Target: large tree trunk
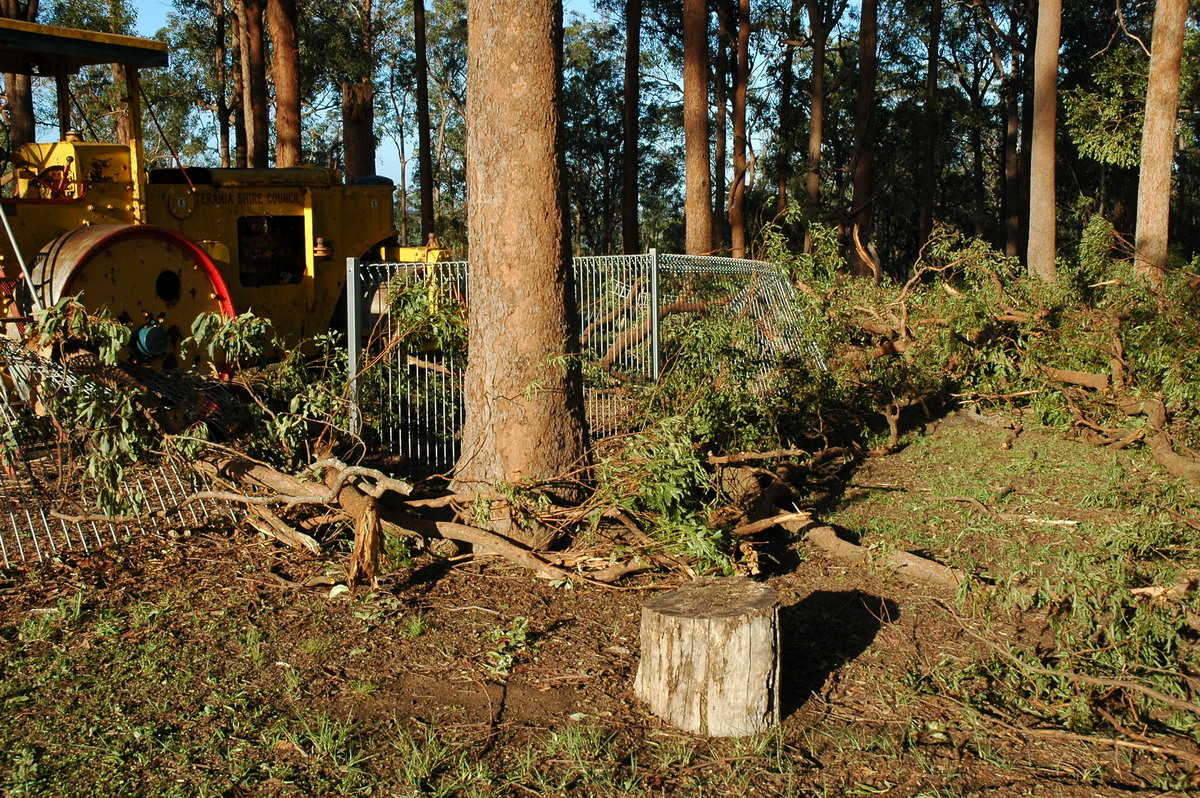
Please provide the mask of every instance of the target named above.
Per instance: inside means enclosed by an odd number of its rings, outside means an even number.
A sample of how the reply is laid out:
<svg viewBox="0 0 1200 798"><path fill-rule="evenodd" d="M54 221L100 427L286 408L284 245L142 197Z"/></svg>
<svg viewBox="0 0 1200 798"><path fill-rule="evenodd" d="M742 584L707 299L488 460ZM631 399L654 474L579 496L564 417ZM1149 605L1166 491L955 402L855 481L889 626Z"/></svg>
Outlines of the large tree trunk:
<svg viewBox="0 0 1200 798"><path fill-rule="evenodd" d="M938 72L941 24L943 15L942 0L932 0L930 8L929 38L927 52L926 92L923 113L923 134L921 148L921 201L918 231L919 244L923 246L932 233L937 179L936 144L939 127L938 95Z"/></svg>
<svg viewBox="0 0 1200 798"><path fill-rule="evenodd" d="M624 254L635 254L641 252L638 215L639 207L639 159L638 154L640 103L640 30L642 10L641 0L626 0L626 41L623 110L623 153L621 213L622 221L622 247Z"/></svg>
<svg viewBox="0 0 1200 798"><path fill-rule="evenodd" d="M708 92L709 79L708 58L708 8L706 0L683 0L683 35L684 57L683 90L685 145L685 246L687 254L705 254L713 250L713 213L709 147L710 134Z"/></svg>
<svg viewBox="0 0 1200 798"><path fill-rule="evenodd" d="M1034 60L1034 83L1033 138L1030 156L1029 231L1027 265L1030 273L1048 282L1056 280L1056 201L1055 154L1058 58L1061 26L1061 0L1041 0L1037 16L1037 38Z"/></svg>
<svg viewBox="0 0 1200 798"><path fill-rule="evenodd" d="M750 0L738 0L738 25L735 88L733 112L734 163L733 182L729 206L729 220L731 232L731 255L735 258L745 258L747 245L746 203L749 176L747 153L747 111L749 76Z"/></svg>
<svg viewBox="0 0 1200 798"><path fill-rule="evenodd" d="M247 161L250 168L265 168L269 166L269 116L267 100L266 66L263 36L263 0L240 0L242 11L239 18L242 30L241 43L241 60L243 76L243 102L247 135Z"/></svg>
<svg viewBox="0 0 1200 798"><path fill-rule="evenodd" d="M568 355L578 351L566 232L561 112L561 4L555 0L496 0L470 4L468 14L467 175L471 313L468 363L464 379L465 420L456 478L464 486L486 490L494 483L546 480L565 474L580 463L586 448L579 365Z"/></svg>
<svg viewBox="0 0 1200 798"><path fill-rule="evenodd" d="M873 201L873 120L877 71L877 0L862 0L860 14L859 47L859 78L855 117L855 155L852 161L852 204L849 216L849 239L847 247L847 261L851 273L857 276L880 278L879 266L868 254L868 243L871 232Z"/></svg>
<svg viewBox="0 0 1200 798"><path fill-rule="evenodd" d="M9 145L10 151L22 145L36 140L36 123L34 115L32 85L30 76L11 73L4 73L6 122L9 126ZM36 21L38 9L38 0L29 0L25 3L18 0L0 0L0 17L29 22Z"/></svg>
<svg viewBox="0 0 1200 798"><path fill-rule="evenodd" d="M431 141L431 127L429 105L425 7L424 0L414 0L414 23L415 69L417 82L418 152L422 245L431 243L435 234L434 187Z"/></svg>
<svg viewBox="0 0 1200 798"><path fill-rule="evenodd" d="M275 91L276 167L289 167L301 164L301 97L298 43L296 28L296 0L267 0L267 16L272 47L272 73Z"/></svg>
<svg viewBox="0 0 1200 798"><path fill-rule="evenodd" d="M1188 10L1188 0L1157 0L1152 31L1152 49L1142 141L1142 157L1139 176L1135 248L1135 270L1138 277L1147 280L1157 290L1162 288L1167 263L1171 190L1171 173L1174 160L1175 139L1183 42Z"/></svg>

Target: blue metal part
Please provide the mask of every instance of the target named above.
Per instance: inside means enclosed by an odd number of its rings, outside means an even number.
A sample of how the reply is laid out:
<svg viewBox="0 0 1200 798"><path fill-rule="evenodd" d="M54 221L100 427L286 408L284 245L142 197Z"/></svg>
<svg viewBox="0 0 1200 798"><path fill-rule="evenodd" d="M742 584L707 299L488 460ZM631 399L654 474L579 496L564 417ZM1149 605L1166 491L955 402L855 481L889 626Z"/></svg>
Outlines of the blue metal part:
<svg viewBox="0 0 1200 798"><path fill-rule="evenodd" d="M147 359L161 356L166 353L169 345L169 339L166 331L159 323L151 322L136 330L132 338L131 345L138 357Z"/></svg>

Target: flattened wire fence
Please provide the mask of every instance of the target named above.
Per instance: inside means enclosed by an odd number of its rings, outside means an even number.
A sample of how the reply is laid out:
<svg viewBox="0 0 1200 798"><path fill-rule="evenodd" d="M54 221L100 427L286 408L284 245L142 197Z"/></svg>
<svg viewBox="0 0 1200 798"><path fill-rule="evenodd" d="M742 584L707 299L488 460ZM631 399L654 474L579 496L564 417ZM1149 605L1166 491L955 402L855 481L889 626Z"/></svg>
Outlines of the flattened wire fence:
<svg viewBox="0 0 1200 798"><path fill-rule="evenodd" d="M195 475L163 456L128 471L120 490L128 500L143 507L137 519L110 519L97 514L94 488L85 479L74 444L42 409L63 392L105 390L104 386L79 380L73 373L41 357L8 338L0 337L0 560L6 568L25 561L42 561L67 551L86 552L136 533L163 533L169 528L205 525L216 516L229 516L228 505L208 500L191 502L165 520L158 513L181 504L186 498L204 487Z"/></svg>
<svg viewBox="0 0 1200 798"><path fill-rule="evenodd" d="M659 254L654 251L643 255L576 258L573 263L585 379L584 397L591 433L596 438L634 429L643 409L637 388L657 381L686 337L687 327L715 317L743 324L750 331L764 373L784 355L802 350L801 321L791 283L773 263L751 260ZM464 410L460 391L466 352L404 346L406 317L395 312L398 297L409 299L423 288L428 303L468 304L468 263L364 263L352 258L347 262L347 320L350 368L361 419L379 435L382 445L393 454L433 470L449 470L457 457Z"/></svg>

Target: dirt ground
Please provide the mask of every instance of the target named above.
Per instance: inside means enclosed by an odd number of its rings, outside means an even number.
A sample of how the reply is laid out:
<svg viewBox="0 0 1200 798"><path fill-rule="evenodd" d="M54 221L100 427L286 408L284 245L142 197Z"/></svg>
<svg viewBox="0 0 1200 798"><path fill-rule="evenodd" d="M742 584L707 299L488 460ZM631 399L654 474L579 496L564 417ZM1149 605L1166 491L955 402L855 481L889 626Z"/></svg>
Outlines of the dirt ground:
<svg viewBox="0 0 1200 798"><path fill-rule="evenodd" d="M979 657L980 641L964 631L972 603L953 588L914 584L878 568L835 561L801 541L778 539L764 577L781 595L783 723L775 732L738 740L704 740L674 731L646 712L630 694L638 659L640 606L650 595L681 583L660 574L629 579L618 589L551 584L489 557L439 559L424 553L391 565L377 589L348 594L337 587L346 556L300 554L231 527L183 530L170 538L141 537L92 553L5 572L0 585L0 785L6 795L693 795L1083 796L1185 794L1191 783L1188 766L1153 753L1054 734L1021 734L1005 720L973 709L930 676L962 668ZM925 433L934 443L866 463L830 503L844 525L869 492L893 491L918 500L930 479L915 458L929 455L939 435L1000 458L1005 432L954 421ZM920 523L968 527L970 518L950 503ZM1004 635L1006 620L994 618L990 627ZM1016 450L1038 444L1030 432Z"/></svg>

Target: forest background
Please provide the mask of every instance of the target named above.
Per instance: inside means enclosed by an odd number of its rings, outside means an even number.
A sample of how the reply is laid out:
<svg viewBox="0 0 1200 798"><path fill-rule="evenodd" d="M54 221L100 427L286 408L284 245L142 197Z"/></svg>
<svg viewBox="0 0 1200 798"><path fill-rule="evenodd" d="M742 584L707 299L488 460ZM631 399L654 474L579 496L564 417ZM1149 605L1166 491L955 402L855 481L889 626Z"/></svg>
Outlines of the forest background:
<svg viewBox="0 0 1200 798"><path fill-rule="evenodd" d="M1027 252L1037 4L1019 1L849 3L845 0L759 0L708 4L706 68L712 233L707 251L740 255L756 252L764 225L779 224L794 251L811 246L810 223L835 227L851 269L905 276L936 223L982 238L1001 252L1023 258ZM417 2L300 0L281 4L296 22L301 113L299 162L340 167L352 177L380 170L398 183L397 227L406 243L420 243L433 231L441 243L465 255L466 1ZM685 250L685 214L684 45L680 6L652 0L600 1L593 7L569 5L563 28L563 107L572 249L579 254ZM1103 216L1132 251L1154 3L1100 4L1068 0L1062 5L1055 133L1057 236L1060 246L1074 249L1093 216ZM271 4L238 0L175 0L157 37L171 44L171 67L146 75L152 165L246 163L246 125L254 102L244 82L245 18ZM1186 262L1197 252L1200 191L1196 162L1197 36L1192 24L1183 48L1170 223L1174 256ZM16 5L42 22L128 33L138 32L137 5L123 0L56 0ZM97 68L77 78L78 111L97 138L117 116L110 71ZM268 12L256 32L264 60L271 60L276 19ZM267 71L266 111L275 132L278 63ZM421 132L418 74L428 74L428 131ZM414 23L418 10L425 23L423 41L416 42ZM151 23L165 3L143 9ZM429 193L424 225L420 198L423 186ZM416 165L423 150L430 158L425 170Z"/></svg>

